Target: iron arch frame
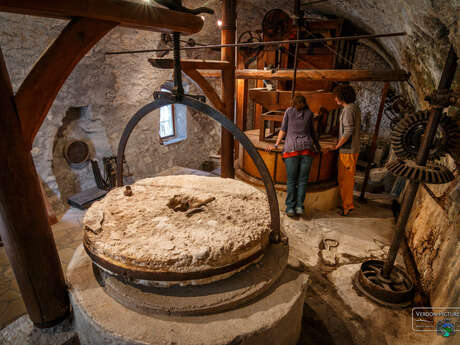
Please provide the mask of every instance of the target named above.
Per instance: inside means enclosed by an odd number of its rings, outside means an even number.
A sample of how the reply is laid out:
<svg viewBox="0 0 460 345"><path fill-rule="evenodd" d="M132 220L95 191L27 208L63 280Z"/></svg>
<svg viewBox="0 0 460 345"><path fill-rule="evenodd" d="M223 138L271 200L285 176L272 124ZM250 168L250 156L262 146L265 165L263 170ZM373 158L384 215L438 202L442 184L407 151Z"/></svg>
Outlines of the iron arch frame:
<svg viewBox="0 0 460 345"><path fill-rule="evenodd" d="M251 157L261 176L267 193L271 219L271 234L270 238L271 242L277 243L281 241L281 232L279 208L277 196L273 181L267 168L263 160L250 140L239 128L222 113L206 104L186 95L179 100L176 96L170 93L159 92L155 94L156 100L146 105L137 111L127 124L124 130L118 146L117 162L123 162L123 157L127 143L132 132L140 121L146 116L155 110L168 105L181 104L196 110L212 118L222 125L227 130L241 143L246 151ZM123 186L123 164L117 164L117 186Z"/></svg>

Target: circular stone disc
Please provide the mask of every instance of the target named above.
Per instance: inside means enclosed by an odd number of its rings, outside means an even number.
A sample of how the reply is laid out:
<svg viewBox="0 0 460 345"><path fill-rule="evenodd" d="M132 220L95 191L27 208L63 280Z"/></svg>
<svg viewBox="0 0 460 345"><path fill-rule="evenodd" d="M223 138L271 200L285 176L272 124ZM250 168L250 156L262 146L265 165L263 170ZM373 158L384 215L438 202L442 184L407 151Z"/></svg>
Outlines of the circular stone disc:
<svg viewBox="0 0 460 345"><path fill-rule="evenodd" d="M200 281L208 282L210 277L217 276L221 279L226 278L230 272L236 273L247 265L260 259L269 241L270 227L270 218L267 199L263 193L251 186L236 180L189 175L150 178L141 180L130 186L132 193L127 193L124 187L111 190L105 198L93 204L84 217L85 235L84 242L85 248L95 263L109 271L132 279L163 282Z"/></svg>
<svg viewBox="0 0 460 345"><path fill-rule="evenodd" d="M168 289L140 286L113 276L101 269L96 265L92 265L95 276L105 292L127 308L147 314L186 315L202 315L216 313L237 308L267 291L280 277L283 273L287 264L289 249L287 244L280 243L269 245L263 258L259 263L251 266L227 279L202 286L175 286Z"/></svg>

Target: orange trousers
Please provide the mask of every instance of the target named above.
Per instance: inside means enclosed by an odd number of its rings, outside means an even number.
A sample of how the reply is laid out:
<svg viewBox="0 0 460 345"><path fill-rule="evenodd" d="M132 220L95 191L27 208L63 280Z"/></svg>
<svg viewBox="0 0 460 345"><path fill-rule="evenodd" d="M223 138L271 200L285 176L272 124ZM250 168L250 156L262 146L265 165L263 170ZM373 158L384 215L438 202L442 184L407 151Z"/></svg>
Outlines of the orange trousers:
<svg viewBox="0 0 460 345"><path fill-rule="evenodd" d="M349 210L354 209L353 200L353 193L355 180L354 177L356 169L356 164L358 159L359 153L349 154L339 153L338 164L338 178L339 188L342 200L342 204L344 212L346 212Z"/></svg>

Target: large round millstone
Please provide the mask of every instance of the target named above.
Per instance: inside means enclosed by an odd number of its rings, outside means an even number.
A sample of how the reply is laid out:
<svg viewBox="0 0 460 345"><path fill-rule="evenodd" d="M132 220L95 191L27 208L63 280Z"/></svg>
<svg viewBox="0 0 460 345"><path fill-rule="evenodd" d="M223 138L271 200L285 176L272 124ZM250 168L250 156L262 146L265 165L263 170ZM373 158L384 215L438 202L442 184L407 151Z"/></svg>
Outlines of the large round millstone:
<svg viewBox="0 0 460 345"><path fill-rule="evenodd" d="M97 281L92 268L92 261L84 252L83 247L78 247L68 267L67 274L75 327L82 345L195 345L265 345L269 344L284 345L296 345L299 338L301 329L302 310L308 278L306 274L286 268L281 276L264 294L253 300L232 310L209 315L193 316L172 316L139 312L128 308L111 297Z"/></svg>
<svg viewBox="0 0 460 345"><path fill-rule="evenodd" d="M127 281L122 276L114 276L93 264L94 275L107 294L126 307L145 314L154 315L162 314L183 316L211 314L229 310L235 309L255 299L267 291L282 275L287 266L289 247L285 242L269 245L265 251L263 257L257 264L253 264L236 274L226 279L220 280L204 285L173 286L168 288L140 285Z"/></svg>
<svg viewBox="0 0 460 345"><path fill-rule="evenodd" d="M105 198L93 204L85 216L84 222L85 232L84 244L88 253L96 264L112 273L119 274L132 280L146 282L159 286L207 284L212 281L227 278L262 258L264 250L269 243L270 219L268 204L265 194L251 186L236 180L189 175L152 178L141 180L130 186L129 192L125 187L117 188L109 192Z"/></svg>

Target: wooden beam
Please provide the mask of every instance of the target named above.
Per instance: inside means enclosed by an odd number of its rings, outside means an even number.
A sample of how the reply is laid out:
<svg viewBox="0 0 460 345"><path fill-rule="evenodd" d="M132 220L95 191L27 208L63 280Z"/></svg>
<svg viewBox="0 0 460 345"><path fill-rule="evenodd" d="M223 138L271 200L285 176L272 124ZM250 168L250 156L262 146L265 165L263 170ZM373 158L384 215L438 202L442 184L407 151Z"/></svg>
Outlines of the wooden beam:
<svg viewBox="0 0 460 345"><path fill-rule="evenodd" d="M267 110L271 111L287 109L290 105L291 101L291 91L273 91L254 89L250 89L248 95L256 103L260 104ZM314 113L318 113L320 108L323 107L330 111L338 108L339 107L335 101L335 94L331 92L298 91L297 90L296 95L303 95L306 99L309 107Z"/></svg>
<svg viewBox="0 0 460 345"><path fill-rule="evenodd" d="M194 70L219 70L235 69L234 65L227 61L209 60L187 59L181 59L181 66L183 70L193 69ZM159 58L157 59L148 59L152 66L156 68L165 69L173 69L173 59L167 59Z"/></svg>
<svg viewBox="0 0 460 345"><path fill-rule="evenodd" d="M51 204L50 204L45 191L43 187L43 185L40 180L40 183L41 191L43 199L47 212L48 219L49 223L51 226L56 224L59 222L58 221L57 217L52 208Z"/></svg>
<svg viewBox="0 0 460 345"><path fill-rule="evenodd" d="M409 73L403 70L309 70L303 69L297 71L297 80L312 80L335 81L339 82L342 81L407 81L411 77ZM292 80L293 76L293 70L274 70L276 71L254 69L236 70L236 79L245 79L268 80L272 79L277 80Z"/></svg>
<svg viewBox="0 0 460 345"><path fill-rule="evenodd" d="M0 174L0 235L4 243L7 255L31 320L37 327L49 327L61 321L70 313L70 308L64 276L48 219L41 190L40 182L35 170L31 154L21 130L20 122L15 107L13 93L3 57L0 49L0 155L2 159Z"/></svg>
<svg viewBox="0 0 460 345"><path fill-rule="evenodd" d="M200 71L201 75L205 78L207 78L218 79L222 77L222 73L218 71L212 70L202 70L204 71Z"/></svg>
<svg viewBox="0 0 460 345"><path fill-rule="evenodd" d="M108 32L117 25L116 23L100 21L86 18L76 18L71 21L63 30L59 36L39 59L20 87L15 97L16 104L18 113L20 117L23 134L29 148L31 148L33 140L57 95L62 86L76 65L95 44Z"/></svg>
<svg viewBox="0 0 460 345"><path fill-rule="evenodd" d="M216 109L225 114L225 106L213 87L210 84L197 70L192 69L188 69L184 71L190 78L196 82L196 83L201 89L206 96L211 102Z"/></svg>
<svg viewBox="0 0 460 345"><path fill-rule="evenodd" d="M130 1L108 0L22 0L0 0L0 11L49 17L70 19L74 17L84 17L99 20L117 22L122 26L145 30L165 32L172 32L176 31L191 34L199 32L202 29L204 22L201 17L186 13L173 11L167 9L154 7L147 4L136 3Z"/></svg>

